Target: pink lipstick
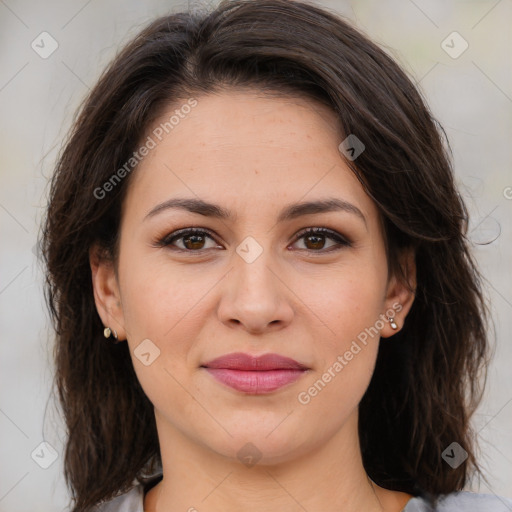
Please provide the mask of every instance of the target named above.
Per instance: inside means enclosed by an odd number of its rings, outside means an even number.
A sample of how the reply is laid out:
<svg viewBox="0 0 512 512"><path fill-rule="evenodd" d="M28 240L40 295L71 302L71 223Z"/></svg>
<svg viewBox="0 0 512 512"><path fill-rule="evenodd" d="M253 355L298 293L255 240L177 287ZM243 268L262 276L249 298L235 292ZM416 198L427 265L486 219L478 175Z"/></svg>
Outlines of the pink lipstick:
<svg viewBox="0 0 512 512"><path fill-rule="evenodd" d="M232 353L220 357L202 365L213 377L222 383L238 391L253 394L265 394L276 390L299 379L309 368L290 358L271 353L256 357L243 353Z"/></svg>

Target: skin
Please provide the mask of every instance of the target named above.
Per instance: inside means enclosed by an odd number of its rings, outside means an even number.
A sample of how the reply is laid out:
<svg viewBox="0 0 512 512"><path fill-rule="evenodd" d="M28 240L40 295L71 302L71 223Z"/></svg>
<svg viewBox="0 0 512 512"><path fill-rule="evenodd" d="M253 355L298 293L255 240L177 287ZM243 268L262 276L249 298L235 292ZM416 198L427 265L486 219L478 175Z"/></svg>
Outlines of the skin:
<svg viewBox="0 0 512 512"><path fill-rule="evenodd" d="M198 104L144 159L133 175L123 206L119 257L117 269L91 248L90 256L96 305L104 324L115 328L120 340L127 340L137 377L154 406L165 478L145 495L144 510L162 512L196 510L201 512L326 510L400 512L412 495L381 488L369 480L362 463L358 435L358 405L371 380L380 340L396 333L387 321L354 358L306 405L299 403L298 394L308 390L350 347L353 340L397 303L402 307L394 316L400 330L415 296L388 271L383 236L376 207L348 167L338 148L341 140L332 111L305 99L268 97L252 90L236 89L198 97ZM267 395L252 395L236 391L218 382L199 365L230 352L276 353L292 358L311 368L297 381ZM321 199L334 196L358 207L367 221L348 211L322 212L277 223L278 214L290 203ZM237 217L222 220L179 209L167 209L145 219L154 206L175 197L199 198L230 209ZM192 227L210 230L214 238L205 237L195 242L181 238L166 247L157 247L157 241L179 229ZM295 238L302 229L325 226L351 240L352 246L340 246L328 236ZM145 338L159 348L161 354L147 367L133 353ZM263 252L250 264L235 251L248 235L257 241ZM262 454L256 465L248 468L236 455L249 442ZM414 256L406 253L403 260L415 284ZM154 126L169 117L177 105L171 105Z"/></svg>

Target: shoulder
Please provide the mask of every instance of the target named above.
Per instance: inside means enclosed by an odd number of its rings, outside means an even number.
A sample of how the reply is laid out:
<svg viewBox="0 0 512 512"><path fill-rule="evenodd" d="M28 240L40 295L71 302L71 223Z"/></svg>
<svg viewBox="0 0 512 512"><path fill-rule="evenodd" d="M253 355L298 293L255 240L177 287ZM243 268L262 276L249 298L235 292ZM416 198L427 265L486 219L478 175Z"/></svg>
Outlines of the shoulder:
<svg viewBox="0 0 512 512"><path fill-rule="evenodd" d="M438 503L436 508L430 507L427 501L419 497L414 498L409 501L402 512L462 512L466 511L471 512L512 512L512 499L495 495L475 493L466 491L452 493L439 497Z"/></svg>
<svg viewBox="0 0 512 512"><path fill-rule="evenodd" d="M440 498L437 507L433 510L425 500L419 497L411 498L402 512L512 512L512 499L494 495L474 493L465 491L448 494ZM97 507L95 512L143 512L143 499L144 493L142 484L138 484L129 491Z"/></svg>
<svg viewBox="0 0 512 512"><path fill-rule="evenodd" d="M138 484L127 492L118 496L111 500L102 504L96 506L95 512L144 512L143 507L144 492L142 484Z"/></svg>

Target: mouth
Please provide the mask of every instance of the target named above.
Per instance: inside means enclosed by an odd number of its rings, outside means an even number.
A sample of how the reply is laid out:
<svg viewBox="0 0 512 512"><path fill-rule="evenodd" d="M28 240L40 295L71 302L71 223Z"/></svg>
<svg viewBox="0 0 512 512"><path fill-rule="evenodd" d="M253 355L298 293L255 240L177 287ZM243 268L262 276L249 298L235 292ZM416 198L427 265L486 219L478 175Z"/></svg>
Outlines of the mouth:
<svg viewBox="0 0 512 512"><path fill-rule="evenodd" d="M201 366L219 382L238 391L250 394L263 394L272 392L296 381L310 369L306 366L292 359L276 354L267 354L257 357L242 353L232 353L215 359Z"/></svg>

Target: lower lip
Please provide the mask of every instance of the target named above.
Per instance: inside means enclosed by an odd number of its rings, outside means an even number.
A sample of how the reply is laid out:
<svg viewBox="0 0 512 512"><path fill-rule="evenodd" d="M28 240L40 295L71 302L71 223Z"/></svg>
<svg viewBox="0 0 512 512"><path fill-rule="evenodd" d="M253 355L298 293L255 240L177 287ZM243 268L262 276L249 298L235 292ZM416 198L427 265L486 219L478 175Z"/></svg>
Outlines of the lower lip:
<svg viewBox="0 0 512 512"><path fill-rule="evenodd" d="M250 371L227 369L205 368L214 378L226 385L238 391L254 394L262 394L269 393L278 389L299 379L305 372L305 370L291 369L282 369L262 371Z"/></svg>

